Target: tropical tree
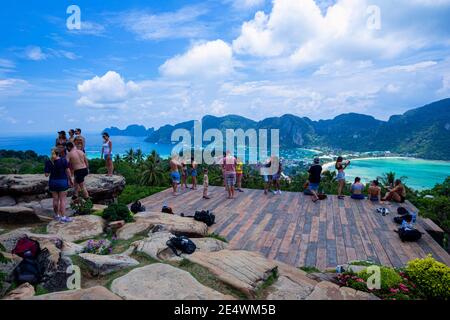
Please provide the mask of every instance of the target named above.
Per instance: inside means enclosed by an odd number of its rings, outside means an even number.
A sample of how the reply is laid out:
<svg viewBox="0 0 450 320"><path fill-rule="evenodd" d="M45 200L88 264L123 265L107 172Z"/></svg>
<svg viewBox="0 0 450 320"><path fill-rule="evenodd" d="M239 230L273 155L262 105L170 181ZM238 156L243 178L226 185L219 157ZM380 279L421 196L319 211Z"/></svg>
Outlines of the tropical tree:
<svg viewBox="0 0 450 320"><path fill-rule="evenodd" d="M138 148L134 154L134 158L135 158L137 164L142 164L142 163L144 160L144 154L140 148Z"/></svg>
<svg viewBox="0 0 450 320"><path fill-rule="evenodd" d="M123 159L128 163L131 164L133 164L135 159L135 153L133 149L134 148L130 148L125 154Z"/></svg>
<svg viewBox="0 0 450 320"><path fill-rule="evenodd" d="M141 184L149 186L156 186L161 185L164 181L164 174L165 172L162 166L160 161L159 156L154 150L148 157L142 164L142 169L143 169L141 177Z"/></svg>
<svg viewBox="0 0 450 320"><path fill-rule="evenodd" d="M122 159L120 155L118 154L116 154L114 158L114 163L117 164L121 163Z"/></svg>
<svg viewBox="0 0 450 320"><path fill-rule="evenodd" d="M384 173L380 178L383 185L388 186L393 186L395 182L396 178L396 173L391 171L391 172ZM408 178L405 176L398 178L403 181Z"/></svg>

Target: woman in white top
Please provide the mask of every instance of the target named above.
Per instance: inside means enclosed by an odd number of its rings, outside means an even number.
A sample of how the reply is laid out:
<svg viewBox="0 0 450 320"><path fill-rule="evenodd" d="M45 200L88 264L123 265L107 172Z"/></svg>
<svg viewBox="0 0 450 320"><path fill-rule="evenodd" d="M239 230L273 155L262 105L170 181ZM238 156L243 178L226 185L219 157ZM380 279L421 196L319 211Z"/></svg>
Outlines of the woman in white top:
<svg viewBox="0 0 450 320"><path fill-rule="evenodd" d="M112 176L114 170L112 158L112 143L110 139L109 135L106 131L103 135L104 142L102 146L102 155L101 157L105 159L106 163L107 173L108 176Z"/></svg>

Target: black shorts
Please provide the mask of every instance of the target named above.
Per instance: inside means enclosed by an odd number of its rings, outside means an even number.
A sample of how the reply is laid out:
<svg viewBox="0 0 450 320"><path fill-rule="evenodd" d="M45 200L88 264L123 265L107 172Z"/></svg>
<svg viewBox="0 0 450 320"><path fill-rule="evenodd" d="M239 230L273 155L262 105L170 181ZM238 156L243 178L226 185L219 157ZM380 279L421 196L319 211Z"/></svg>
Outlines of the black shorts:
<svg viewBox="0 0 450 320"><path fill-rule="evenodd" d="M84 182L85 178L88 174L89 173L87 168L82 169L76 170L74 172L75 182L79 184Z"/></svg>

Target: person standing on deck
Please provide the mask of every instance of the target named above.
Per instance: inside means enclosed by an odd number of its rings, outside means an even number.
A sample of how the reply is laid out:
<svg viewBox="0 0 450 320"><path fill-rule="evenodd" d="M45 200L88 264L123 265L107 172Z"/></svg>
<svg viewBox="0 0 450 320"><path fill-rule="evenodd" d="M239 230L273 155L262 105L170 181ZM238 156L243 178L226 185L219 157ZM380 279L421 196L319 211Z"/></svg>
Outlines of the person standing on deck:
<svg viewBox="0 0 450 320"><path fill-rule="evenodd" d="M225 178L227 191L228 195L228 199L233 199L234 197L235 188L236 180L236 162L237 164L236 158L232 155L230 151L227 151L226 157L223 160L223 167L225 174Z"/></svg>
<svg viewBox="0 0 450 320"><path fill-rule="evenodd" d="M197 169L198 165L194 158L195 157L191 157L191 169L192 185L191 189L194 190L198 189L197 188L197 174L198 176Z"/></svg>
<svg viewBox="0 0 450 320"><path fill-rule="evenodd" d="M178 155L176 154L177 153L173 154L171 159L169 163L170 169L170 177L172 185L173 191L173 195L177 197L178 185L180 182L180 177L179 168L181 168L181 164L178 159Z"/></svg>
<svg viewBox="0 0 450 320"><path fill-rule="evenodd" d="M313 161L313 165L309 168L308 173L309 173L309 177L308 182L309 180L308 189L312 195L312 200L313 202L317 202L319 200L318 193L319 188L321 179L322 167L320 164L320 160L317 156Z"/></svg>
<svg viewBox="0 0 450 320"><path fill-rule="evenodd" d="M339 156L336 161L335 168L338 172L336 179L338 182L338 199L344 199L343 191L345 186L345 170L351 162L349 160L345 161L344 162L343 157Z"/></svg>
<svg viewBox="0 0 450 320"><path fill-rule="evenodd" d="M78 128L76 129L75 130L75 138L81 139L80 140L79 145L76 147L80 150L85 153L86 152L85 150L86 146L86 142L85 138L81 135L81 130L82 129Z"/></svg>
<svg viewBox="0 0 450 320"><path fill-rule="evenodd" d="M204 168L203 183L203 199L210 199L210 197L208 195L209 180L208 173L208 169L206 168Z"/></svg>
<svg viewBox="0 0 450 320"><path fill-rule="evenodd" d="M239 158L237 158L236 171L237 187L237 191L241 192L245 192L241 189L242 187L243 169L243 163L241 159Z"/></svg>

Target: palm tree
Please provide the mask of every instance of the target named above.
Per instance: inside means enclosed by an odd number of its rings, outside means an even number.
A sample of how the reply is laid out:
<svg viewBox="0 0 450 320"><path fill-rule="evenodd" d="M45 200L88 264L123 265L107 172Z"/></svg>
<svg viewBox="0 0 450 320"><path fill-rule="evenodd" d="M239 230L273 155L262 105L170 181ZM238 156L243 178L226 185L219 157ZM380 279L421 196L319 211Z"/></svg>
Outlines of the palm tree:
<svg viewBox="0 0 450 320"><path fill-rule="evenodd" d="M135 158L135 154L133 148L130 148L125 154L124 158L123 159L130 164L132 164L134 162Z"/></svg>
<svg viewBox="0 0 450 320"><path fill-rule="evenodd" d="M121 162L122 160L121 156L118 154L116 154L114 158L114 163L117 164Z"/></svg>
<svg viewBox="0 0 450 320"><path fill-rule="evenodd" d="M396 173L391 171L391 172L384 173L380 178L383 185L386 186L393 186L396 179ZM403 181L408 178L405 176L398 178Z"/></svg>
<svg viewBox="0 0 450 320"><path fill-rule="evenodd" d="M142 164L143 168L141 179L141 184L149 186L156 186L160 185L163 181L164 177L164 171L160 163L159 157L155 150L150 155Z"/></svg>
<svg viewBox="0 0 450 320"><path fill-rule="evenodd" d="M138 164L141 164L142 163L144 159L144 155L141 149L139 147L134 154L135 159Z"/></svg>

